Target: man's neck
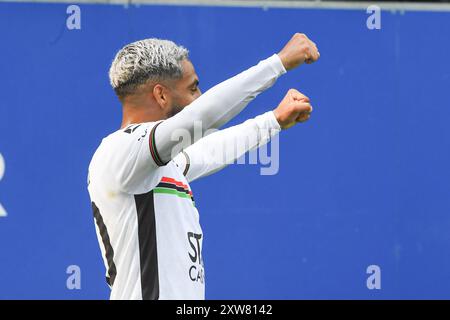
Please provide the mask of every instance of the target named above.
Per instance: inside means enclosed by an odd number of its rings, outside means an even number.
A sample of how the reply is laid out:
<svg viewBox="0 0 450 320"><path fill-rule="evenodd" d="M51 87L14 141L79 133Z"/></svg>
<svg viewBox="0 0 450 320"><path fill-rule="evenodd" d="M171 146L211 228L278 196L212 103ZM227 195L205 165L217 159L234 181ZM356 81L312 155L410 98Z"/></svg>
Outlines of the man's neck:
<svg viewBox="0 0 450 320"><path fill-rule="evenodd" d="M121 129L131 124L143 123L147 122L151 122L161 120L166 118L162 115L159 108L148 106L141 106L137 107L133 105L125 104L123 106L123 114L121 126Z"/></svg>

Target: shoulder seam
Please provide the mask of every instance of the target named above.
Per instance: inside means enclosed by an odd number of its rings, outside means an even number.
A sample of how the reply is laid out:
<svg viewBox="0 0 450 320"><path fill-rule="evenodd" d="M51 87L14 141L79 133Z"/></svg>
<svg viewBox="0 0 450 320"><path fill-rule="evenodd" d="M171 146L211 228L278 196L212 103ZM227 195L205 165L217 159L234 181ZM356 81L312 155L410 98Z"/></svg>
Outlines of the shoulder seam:
<svg viewBox="0 0 450 320"><path fill-rule="evenodd" d="M164 121L161 121L156 124L155 124L151 130L149 137L149 143L150 153L152 158L158 167L159 166L164 166L169 162L164 163L161 159L157 151L156 145L155 142L155 130L157 126L163 122Z"/></svg>

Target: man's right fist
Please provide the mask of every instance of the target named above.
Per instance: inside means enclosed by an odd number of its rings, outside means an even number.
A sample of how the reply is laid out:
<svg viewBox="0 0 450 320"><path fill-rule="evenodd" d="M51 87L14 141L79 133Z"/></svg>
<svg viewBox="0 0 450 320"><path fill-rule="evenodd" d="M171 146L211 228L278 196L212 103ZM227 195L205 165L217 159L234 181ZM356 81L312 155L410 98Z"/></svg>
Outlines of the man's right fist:
<svg viewBox="0 0 450 320"><path fill-rule="evenodd" d="M318 49L315 43L310 40L305 34L296 33L280 52L278 54L286 70L290 70L297 67L305 62L308 64L312 63L318 60L320 56Z"/></svg>
<svg viewBox="0 0 450 320"><path fill-rule="evenodd" d="M298 91L294 89L290 89L277 108L273 111L276 118L282 129L286 129L291 127L299 122L304 122L308 120L312 111L312 107L309 101L309 98Z"/></svg>

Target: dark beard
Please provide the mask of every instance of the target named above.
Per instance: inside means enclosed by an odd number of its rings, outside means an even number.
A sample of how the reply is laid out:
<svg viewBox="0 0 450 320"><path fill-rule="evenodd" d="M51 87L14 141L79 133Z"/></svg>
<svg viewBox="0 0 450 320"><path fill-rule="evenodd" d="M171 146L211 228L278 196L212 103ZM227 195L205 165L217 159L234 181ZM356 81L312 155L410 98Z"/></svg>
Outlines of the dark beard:
<svg viewBox="0 0 450 320"><path fill-rule="evenodd" d="M181 111L182 111L184 107L181 106L177 104L174 104L169 112L168 117L169 118L175 115Z"/></svg>

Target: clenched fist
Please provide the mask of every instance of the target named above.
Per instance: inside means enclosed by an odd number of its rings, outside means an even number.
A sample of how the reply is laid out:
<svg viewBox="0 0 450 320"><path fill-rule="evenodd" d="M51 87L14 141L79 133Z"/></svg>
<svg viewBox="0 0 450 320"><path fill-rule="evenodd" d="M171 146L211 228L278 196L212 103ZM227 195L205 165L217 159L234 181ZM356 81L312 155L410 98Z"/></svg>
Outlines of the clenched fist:
<svg viewBox="0 0 450 320"><path fill-rule="evenodd" d="M295 68L305 62L308 64L312 63L318 60L320 56L318 49L315 43L309 39L306 35L297 32L278 54L286 70L290 70Z"/></svg>
<svg viewBox="0 0 450 320"><path fill-rule="evenodd" d="M298 91L294 89L290 89L277 108L273 111L276 118L282 129L286 129L291 127L299 122L304 122L308 120L313 109L310 103L309 98Z"/></svg>

